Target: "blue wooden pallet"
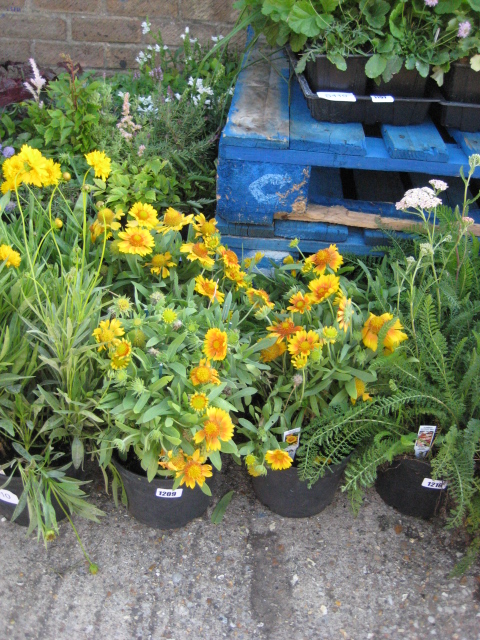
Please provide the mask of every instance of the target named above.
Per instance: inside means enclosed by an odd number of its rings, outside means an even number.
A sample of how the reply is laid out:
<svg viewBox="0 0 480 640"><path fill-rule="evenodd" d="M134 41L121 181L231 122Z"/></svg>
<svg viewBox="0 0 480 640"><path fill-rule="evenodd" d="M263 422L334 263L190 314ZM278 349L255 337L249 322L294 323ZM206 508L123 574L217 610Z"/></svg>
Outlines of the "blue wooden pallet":
<svg viewBox="0 0 480 640"><path fill-rule="evenodd" d="M364 253L382 237L375 230L375 216L381 215L383 220L415 220L409 215L396 211L393 203L401 198L406 189L397 176L409 175L407 182L410 187L427 185L430 178L442 176L450 186L443 201L454 206L463 200L461 181L451 177L460 175L460 167L468 173L468 155L480 152L480 135L451 130L444 136L431 121L408 127L382 126L377 136L367 135L361 123L339 124L318 122L312 118L297 81L288 84L289 68L285 58L278 54L272 60L244 66L238 80L233 101L220 143L217 188L217 213L223 233L232 238L231 243L254 249L276 244L284 250L289 238L298 237L312 243L343 243L356 253ZM347 198L342 189L341 169L351 169L357 193L357 199ZM356 215L353 225L335 223L345 219L345 212L371 214L364 230ZM477 211L471 213L479 224Z"/></svg>

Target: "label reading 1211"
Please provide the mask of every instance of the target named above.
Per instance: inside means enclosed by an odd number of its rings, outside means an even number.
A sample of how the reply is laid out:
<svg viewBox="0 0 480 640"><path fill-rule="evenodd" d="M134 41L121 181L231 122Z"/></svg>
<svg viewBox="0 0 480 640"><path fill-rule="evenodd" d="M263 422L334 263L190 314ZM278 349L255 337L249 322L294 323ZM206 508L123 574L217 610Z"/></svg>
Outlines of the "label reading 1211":
<svg viewBox="0 0 480 640"><path fill-rule="evenodd" d="M163 498L178 498L182 497L183 489L170 490L160 489L160 488L156 490L156 497Z"/></svg>
<svg viewBox="0 0 480 640"><path fill-rule="evenodd" d="M346 102L356 102L356 98L353 93L341 92L336 92L320 91L316 93L318 97L331 101Z"/></svg>
<svg viewBox="0 0 480 640"><path fill-rule="evenodd" d="M19 500L16 494L4 489L0 489L0 500L11 504L18 504Z"/></svg>
<svg viewBox="0 0 480 640"><path fill-rule="evenodd" d="M422 482L422 486L425 487L432 489L438 489L442 490L446 488L447 486L447 482L442 480L433 480L428 478L424 478Z"/></svg>

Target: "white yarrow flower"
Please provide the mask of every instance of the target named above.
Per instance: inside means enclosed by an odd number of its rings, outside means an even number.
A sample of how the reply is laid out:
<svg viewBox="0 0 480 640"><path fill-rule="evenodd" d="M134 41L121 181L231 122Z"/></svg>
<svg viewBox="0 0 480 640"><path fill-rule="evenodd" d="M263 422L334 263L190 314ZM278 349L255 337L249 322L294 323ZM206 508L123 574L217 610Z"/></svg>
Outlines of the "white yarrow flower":
<svg viewBox="0 0 480 640"><path fill-rule="evenodd" d="M419 209L430 210L442 204L442 200L437 197L432 189L428 187L423 187L409 190L406 192L402 200L395 205L397 210Z"/></svg>
<svg viewBox="0 0 480 640"><path fill-rule="evenodd" d="M435 190L440 191L444 191L448 188L448 184L441 180L435 179L429 180L429 184L431 184Z"/></svg>

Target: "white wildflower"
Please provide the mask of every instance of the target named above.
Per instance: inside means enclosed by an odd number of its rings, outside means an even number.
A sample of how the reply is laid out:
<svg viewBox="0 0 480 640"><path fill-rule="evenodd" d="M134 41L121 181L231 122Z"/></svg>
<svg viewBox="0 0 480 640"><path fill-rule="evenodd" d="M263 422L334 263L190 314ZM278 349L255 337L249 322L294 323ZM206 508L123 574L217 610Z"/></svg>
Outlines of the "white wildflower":
<svg viewBox="0 0 480 640"><path fill-rule="evenodd" d="M150 31L150 24L148 21L144 21L141 25L142 29L142 32L144 35L149 33Z"/></svg>
<svg viewBox="0 0 480 640"><path fill-rule="evenodd" d="M480 166L480 154L472 154L469 158L469 165L472 170L479 166Z"/></svg>
<svg viewBox="0 0 480 640"><path fill-rule="evenodd" d="M429 180L429 184L431 184L435 190L440 191L438 192L444 191L448 188L448 184L441 180L435 179Z"/></svg>
<svg viewBox="0 0 480 640"><path fill-rule="evenodd" d="M434 249L431 243L421 243L420 246L420 256L430 255L433 256L434 254Z"/></svg>
<svg viewBox="0 0 480 640"><path fill-rule="evenodd" d="M397 210L419 209L430 210L442 204L442 201L437 197L432 189L428 187L423 187L421 188L411 189L406 192L402 200L395 205Z"/></svg>

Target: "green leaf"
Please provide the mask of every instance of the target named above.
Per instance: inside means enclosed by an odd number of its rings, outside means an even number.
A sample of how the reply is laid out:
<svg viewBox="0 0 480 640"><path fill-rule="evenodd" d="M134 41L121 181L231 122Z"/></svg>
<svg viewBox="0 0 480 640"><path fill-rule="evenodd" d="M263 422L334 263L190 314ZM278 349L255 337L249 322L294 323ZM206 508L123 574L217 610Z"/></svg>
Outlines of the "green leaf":
<svg viewBox="0 0 480 640"><path fill-rule="evenodd" d="M216 451L211 451L213 452L209 452L208 456L213 465L217 470L221 470L222 464L222 462L220 452Z"/></svg>
<svg viewBox="0 0 480 640"><path fill-rule="evenodd" d="M83 461L84 455L84 448L83 443L78 437L74 437L72 444L71 451L73 464L76 469L80 467Z"/></svg>
<svg viewBox="0 0 480 640"><path fill-rule="evenodd" d="M332 13L339 4L339 0L320 0L323 9L325 13Z"/></svg>
<svg viewBox="0 0 480 640"><path fill-rule="evenodd" d="M199 485L202 492L208 496L211 496L212 494L210 489L206 482L204 482L201 486Z"/></svg>
<svg viewBox="0 0 480 640"><path fill-rule="evenodd" d="M470 60L470 65L473 70L479 73L480 69L480 54L475 54ZM1 211L1 207L0 205L0 209Z"/></svg>
<svg viewBox="0 0 480 640"><path fill-rule="evenodd" d="M365 74L370 78L375 78L381 75L385 69L387 63L387 59L381 55L377 54L374 54L367 63L365 67Z"/></svg>
<svg viewBox="0 0 480 640"><path fill-rule="evenodd" d="M418 72L421 76L425 78L428 77L430 66L428 63L418 60L417 60L415 64L415 66Z"/></svg>
<svg viewBox="0 0 480 640"><path fill-rule="evenodd" d="M328 60L337 67L337 69L341 70L342 71L346 71L347 69L347 63L345 59L341 54L337 53L328 53L327 56Z"/></svg>
<svg viewBox="0 0 480 640"><path fill-rule="evenodd" d="M288 25L294 32L312 38L318 36L321 30L317 23L317 19L318 15L311 3L306 0L302 0L294 5L288 17Z"/></svg>
<svg viewBox="0 0 480 640"><path fill-rule="evenodd" d="M224 516L226 510L232 499L235 492L236 491L232 490L224 495L221 499L217 504L212 514L211 519L212 524L219 524L222 520Z"/></svg>
<svg viewBox="0 0 480 640"><path fill-rule="evenodd" d="M463 0L441 0L435 7L434 12L440 15L455 12L460 6ZM480 7L478 0L467 0L470 5L474 10L479 11Z"/></svg>
<svg viewBox="0 0 480 640"><path fill-rule="evenodd" d="M144 424L165 413L168 409L167 399L164 399L162 402L151 407L144 413L138 421L139 424Z"/></svg>
<svg viewBox="0 0 480 640"><path fill-rule="evenodd" d="M365 17L368 24L375 29L381 29L384 25L386 21L386 16L390 9L390 4L384 0L374 0L373 4L368 4L369 0L364 0L360 4L360 8L366 7L365 9Z"/></svg>
<svg viewBox="0 0 480 640"><path fill-rule="evenodd" d="M222 453L230 454L234 454L238 455L238 450L236 444L231 440L226 442L225 441L221 441L221 449Z"/></svg>

